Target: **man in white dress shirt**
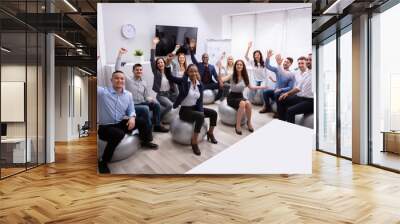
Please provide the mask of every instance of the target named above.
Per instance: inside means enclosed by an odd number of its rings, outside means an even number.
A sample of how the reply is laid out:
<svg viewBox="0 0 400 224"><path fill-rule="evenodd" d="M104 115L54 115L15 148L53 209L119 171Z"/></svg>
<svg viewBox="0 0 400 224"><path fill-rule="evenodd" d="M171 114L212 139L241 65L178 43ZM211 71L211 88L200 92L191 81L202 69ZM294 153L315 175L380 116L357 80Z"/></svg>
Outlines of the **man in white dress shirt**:
<svg viewBox="0 0 400 224"><path fill-rule="evenodd" d="M277 103L278 109L278 113L279 119L293 123L295 122L295 115L300 114L313 113L314 105L313 99L312 80L312 75L310 71L307 67L307 57L300 57L298 60L298 67L299 69L295 75L296 83L294 88L288 92L285 93L280 96Z"/></svg>

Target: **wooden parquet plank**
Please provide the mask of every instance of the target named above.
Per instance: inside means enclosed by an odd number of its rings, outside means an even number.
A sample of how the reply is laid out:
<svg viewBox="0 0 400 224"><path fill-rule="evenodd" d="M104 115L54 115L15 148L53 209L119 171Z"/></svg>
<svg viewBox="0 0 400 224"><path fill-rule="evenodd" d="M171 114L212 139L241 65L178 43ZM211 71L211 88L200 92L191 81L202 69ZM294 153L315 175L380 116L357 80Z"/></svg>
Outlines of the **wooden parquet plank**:
<svg viewBox="0 0 400 224"><path fill-rule="evenodd" d="M313 175L281 175L185 176L131 176L127 175L99 176L96 169L96 144L95 137L90 137L65 144L57 144L57 163L40 167L10 178L0 181L0 223L164 223L302 223L400 223L400 175L368 166L355 165L348 161L317 152L313 152Z"/></svg>

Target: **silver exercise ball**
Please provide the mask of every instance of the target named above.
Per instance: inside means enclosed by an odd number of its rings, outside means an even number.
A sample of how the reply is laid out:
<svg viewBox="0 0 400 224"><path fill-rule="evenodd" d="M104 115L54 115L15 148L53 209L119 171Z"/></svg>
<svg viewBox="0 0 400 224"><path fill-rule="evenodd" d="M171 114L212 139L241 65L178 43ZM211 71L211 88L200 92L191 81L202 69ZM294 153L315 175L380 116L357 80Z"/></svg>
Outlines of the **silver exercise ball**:
<svg viewBox="0 0 400 224"><path fill-rule="evenodd" d="M130 135L126 134L116 148L113 154L111 161L112 162L123 160L128 158L129 157L137 150L141 147L140 140L138 136L136 135ZM98 158L102 158L100 157L102 156L107 143L107 142L100 139L98 139Z"/></svg>
<svg viewBox="0 0 400 224"><path fill-rule="evenodd" d="M179 144L189 145L191 144L191 140L194 130L194 123L191 123L183 121L178 117L176 117L172 122L170 125L170 130L172 137L172 139L176 142L181 143ZM208 125L206 121L205 121L198 136L198 142L201 142L204 138L208 129Z"/></svg>
<svg viewBox="0 0 400 224"><path fill-rule="evenodd" d="M236 125L236 119L237 111L233 108L228 105L226 100L225 100L221 102L218 107L218 113L222 123L233 126ZM242 118L242 125L245 124L246 120L245 113Z"/></svg>
<svg viewBox="0 0 400 224"><path fill-rule="evenodd" d="M162 119L162 122L166 124L170 124L175 118L179 116L179 108L174 108L171 110L166 114L164 116Z"/></svg>
<svg viewBox="0 0 400 224"><path fill-rule="evenodd" d="M311 114L299 114L295 116L295 123L300 125L306 127L313 129L314 127L314 117L313 113L309 113Z"/></svg>
<svg viewBox="0 0 400 224"><path fill-rule="evenodd" d="M262 94L262 90L250 90L248 96L248 100L254 105L263 105L264 103Z"/></svg>
<svg viewBox="0 0 400 224"><path fill-rule="evenodd" d="M213 90L208 89L203 91L203 104L210 104L214 103L216 94L215 93Z"/></svg>

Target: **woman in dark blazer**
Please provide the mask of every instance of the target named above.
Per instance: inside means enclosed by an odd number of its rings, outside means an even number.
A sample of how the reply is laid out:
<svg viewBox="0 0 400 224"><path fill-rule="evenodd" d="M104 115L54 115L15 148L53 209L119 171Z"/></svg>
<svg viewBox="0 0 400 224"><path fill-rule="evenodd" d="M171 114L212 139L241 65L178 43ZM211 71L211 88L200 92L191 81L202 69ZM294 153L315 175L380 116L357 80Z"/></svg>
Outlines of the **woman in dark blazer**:
<svg viewBox="0 0 400 224"><path fill-rule="evenodd" d="M181 120L192 123L194 122L195 124L194 132L192 136L191 144L194 154L199 155L201 154L198 144L197 140L202 126L204 122L205 117L210 118L210 127L207 133L207 140L214 144L217 144L217 141L214 136L213 132L217 122L217 118L218 114L215 110L203 107L203 93L204 87L200 80L200 75L197 66L192 64L187 67L186 71L182 77L176 77L171 75L171 72L166 72L167 79L177 84L179 89L179 94L176 100L173 105L174 109L180 105L179 116ZM172 61L172 56L167 57L167 65L171 59ZM170 71L170 66L165 69Z"/></svg>
<svg viewBox="0 0 400 224"><path fill-rule="evenodd" d="M153 85L152 89L157 93L156 98L162 107L161 118L171 110L173 103L178 95L178 91L175 84L171 81L166 78L166 73L172 71L165 69L166 61L161 57L155 59L155 50L156 46L160 41L158 37L153 38L153 45L150 54L151 54L150 61L151 66L154 77Z"/></svg>

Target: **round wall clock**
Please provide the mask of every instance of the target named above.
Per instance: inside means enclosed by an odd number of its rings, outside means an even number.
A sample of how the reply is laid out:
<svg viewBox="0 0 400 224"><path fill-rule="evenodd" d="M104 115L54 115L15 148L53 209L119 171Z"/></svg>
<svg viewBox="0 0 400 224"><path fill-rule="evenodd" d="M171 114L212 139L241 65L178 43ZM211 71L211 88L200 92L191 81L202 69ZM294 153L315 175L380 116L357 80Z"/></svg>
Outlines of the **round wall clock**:
<svg viewBox="0 0 400 224"><path fill-rule="evenodd" d="M130 24L124 24L121 29L122 36L125 38L130 39L134 38L136 34L136 29L134 25Z"/></svg>

